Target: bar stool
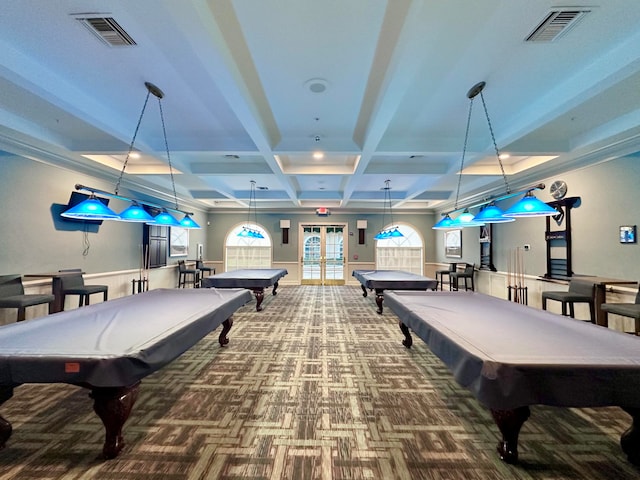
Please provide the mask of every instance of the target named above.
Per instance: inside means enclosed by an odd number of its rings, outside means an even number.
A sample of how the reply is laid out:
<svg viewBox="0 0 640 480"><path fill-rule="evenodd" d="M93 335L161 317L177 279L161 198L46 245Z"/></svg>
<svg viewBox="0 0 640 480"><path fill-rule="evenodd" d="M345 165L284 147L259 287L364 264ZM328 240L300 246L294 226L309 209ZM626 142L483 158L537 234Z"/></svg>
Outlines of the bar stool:
<svg viewBox="0 0 640 480"><path fill-rule="evenodd" d="M21 275L4 275L0 277L0 308L17 308L17 322L25 320L25 315L26 307L48 303L50 310L54 300L54 295L48 294L25 294L21 278Z"/></svg>
<svg viewBox="0 0 640 480"><path fill-rule="evenodd" d="M471 279L471 290L474 291L475 289L474 280L475 268L475 264L466 264L464 271L457 271L449 273L450 280L449 285L451 291L453 286L455 291L459 290L459 280L464 278L464 283L465 291L469 289L468 285L467 280Z"/></svg>
<svg viewBox="0 0 640 480"><path fill-rule="evenodd" d="M201 260L196 260L196 269L198 269L201 273L201 277L202 279L205 275L205 271L208 277L212 274L215 274L215 268L205 266L204 262Z"/></svg>
<svg viewBox="0 0 640 480"><path fill-rule="evenodd" d="M438 270L435 272L437 281L439 279L440 290L444 290L444 276L446 275L448 277L449 285L451 281L450 275L451 273L456 271L457 269L457 263L449 263L449 268L446 270Z"/></svg>
<svg viewBox="0 0 640 480"><path fill-rule="evenodd" d="M605 324L607 327L608 323L608 314L610 313L631 318L635 320L635 334L640 335L640 289L635 296L635 303L605 303L601 305L601 308L604 313L606 319Z"/></svg>
<svg viewBox="0 0 640 480"><path fill-rule="evenodd" d="M67 270L59 270L59 272L69 272L72 274L61 277L62 289L62 296L61 303L64 309L65 299L67 295L79 295L78 307L90 304L90 295L98 293L103 293L103 302L108 300L108 285L85 285L81 269L69 269Z"/></svg>
<svg viewBox="0 0 640 480"><path fill-rule="evenodd" d="M574 306L575 303L588 303L590 311L590 321L595 324L595 314L594 285L592 282L573 279L569 281L569 287L568 291L546 291L542 292L542 309L547 310L547 300L549 299L561 302L562 308L562 315L567 316L567 304L569 307L569 316L575 319Z"/></svg>
<svg viewBox="0 0 640 480"><path fill-rule="evenodd" d="M187 268L184 260L179 260L178 263L179 275L178 288L186 288L186 284L192 284L194 288L199 287L199 270L196 268Z"/></svg>

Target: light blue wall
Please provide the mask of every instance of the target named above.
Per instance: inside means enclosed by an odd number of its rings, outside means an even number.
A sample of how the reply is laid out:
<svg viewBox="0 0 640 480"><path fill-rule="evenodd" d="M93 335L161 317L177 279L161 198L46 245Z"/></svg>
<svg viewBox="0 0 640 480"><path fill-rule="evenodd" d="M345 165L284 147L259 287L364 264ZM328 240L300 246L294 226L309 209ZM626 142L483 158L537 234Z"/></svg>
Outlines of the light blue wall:
<svg viewBox="0 0 640 480"><path fill-rule="evenodd" d="M139 253L142 240L142 226L117 222L104 222L96 233L56 230L51 210L52 204L66 204L76 183L84 183L110 192L114 186L90 177L14 155L0 155L0 202L4 216L0 232L0 274L47 272L65 268L81 267L88 273L107 272L139 268ZM556 179L566 180L569 189L568 196L581 196L581 206L572 210L574 272L635 280L640 280L640 244L620 244L618 240L619 225L640 225L640 191L640 157L627 157L541 180L549 186ZM361 262L374 262L375 243L372 238L382 226L382 215L340 215L336 213L326 218L317 217L311 212L303 214L279 214L258 212L258 222L268 230L274 242L274 261L295 261L299 258L297 225L301 222L347 222L353 235L349 237L349 255L357 254ZM499 271L506 271L509 250L529 243L532 249L524 255L525 274L540 276L546 272L545 221L541 217L493 226L494 262ZM190 231L190 258L195 258L196 243L204 244L206 260L223 261L225 235L233 226L246 222L246 212L204 214L196 211L196 220L204 229ZM443 232L431 230L435 215L420 212L404 215L394 212L394 221L410 223L425 238L425 262L446 263L454 260L444 256ZM455 261L479 263L479 228L463 230L463 258ZM280 218L291 219L290 244L281 245ZM357 245L356 220L367 220L366 245ZM547 190L536 193L543 202L552 200ZM124 202L112 200L111 206L118 211L126 206ZM89 246L87 255L83 255L86 237ZM170 257L169 262L174 264L180 257Z"/></svg>
<svg viewBox="0 0 640 480"><path fill-rule="evenodd" d="M66 205L76 183L84 184L111 192L115 186L90 177L14 155L0 154L0 203L4 216L0 232L0 274L20 274L49 272L67 268L81 268L88 273L109 272L140 268L143 228L141 224L104 221L96 233L85 233L80 229L65 231L56 228L52 206ZM190 258L195 258L196 243L206 243L205 231L190 230ZM127 202L112 199L109 204L116 212L126 208ZM206 223L206 217L198 213L195 218L198 223ZM63 224L68 228L82 228L71 224ZM179 258L170 258L169 262L175 262Z"/></svg>

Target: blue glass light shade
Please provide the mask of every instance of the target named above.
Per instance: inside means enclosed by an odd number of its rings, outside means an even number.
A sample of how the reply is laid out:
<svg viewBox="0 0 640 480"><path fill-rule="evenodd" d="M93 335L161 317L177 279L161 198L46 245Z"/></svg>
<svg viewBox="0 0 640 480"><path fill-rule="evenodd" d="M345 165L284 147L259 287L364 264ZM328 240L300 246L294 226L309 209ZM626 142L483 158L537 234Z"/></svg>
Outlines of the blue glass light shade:
<svg viewBox="0 0 640 480"><path fill-rule="evenodd" d="M440 230L444 230L454 228L456 228L452 226L453 222L453 221L449 215L450 214L447 214L431 228L433 229Z"/></svg>
<svg viewBox="0 0 640 480"><path fill-rule="evenodd" d="M181 227L181 224L171 215L165 210L164 210L154 217L153 222L150 222L150 224L168 226L177 227Z"/></svg>
<svg viewBox="0 0 640 480"><path fill-rule="evenodd" d="M474 215L470 213L468 209L465 209L459 216L454 219L451 225L452 228L461 228L470 227L483 226L484 222L474 220Z"/></svg>
<svg viewBox="0 0 640 480"><path fill-rule="evenodd" d="M390 230L389 233L389 237L399 238L404 236L399 230L397 226Z"/></svg>
<svg viewBox="0 0 640 480"><path fill-rule="evenodd" d="M253 235L251 235L255 238L259 238L260 239L264 238L263 234L260 232L256 230L257 231L253 231Z"/></svg>
<svg viewBox="0 0 640 480"><path fill-rule="evenodd" d="M513 205L504 212L504 216L511 217L525 217L548 216L556 215L560 212L536 198L531 191L528 191L522 199Z"/></svg>
<svg viewBox="0 0 640 480"><path fill-rule="evenodd" d="M146 222L144 223L154 222L154 218L143 208L135 202L133 204L120 213L120 220L128 222Z"/></svg>
<svg viewBox="0 0 640 480"><path fill-rule="evenodd" d="M60 214L62 217L83 220L119 220L120 216L99 200L92 194L89 198Z"/></svg>
<svg viewBox="0 0 640 480"><path fill-rule="evenodd" d="M183 228L192 229L198 229L202 228L189 216L191 215L186 214L184 218L179 222L180 224Z"/></svg>
<svg viewBox="0 0 640 480"><path fill-rule="evenodd" d="M483 208L473 219L474 222L491 223L502 223L511 222L515 221L515 218L509 217L505 217L503 211L493 203L490 203Z"/></svg>
<svg viewBox="0 0 640 480"><path fill-rule="evenodd" d="M391 227L381 231L376 235L374 237L375 240L379 240L393 238L397 238L404 237L404 235L399 230L397 226L393 227Z"/></svg>

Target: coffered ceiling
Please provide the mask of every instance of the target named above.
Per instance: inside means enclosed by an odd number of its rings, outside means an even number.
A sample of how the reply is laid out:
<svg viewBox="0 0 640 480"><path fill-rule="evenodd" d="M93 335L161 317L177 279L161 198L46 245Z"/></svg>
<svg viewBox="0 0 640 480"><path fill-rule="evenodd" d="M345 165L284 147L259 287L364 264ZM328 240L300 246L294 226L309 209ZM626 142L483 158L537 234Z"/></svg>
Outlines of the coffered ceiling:
<svg viewBox="0 0 640 480"><path fill-rule="evenodd" d="M509 183L515 189L566 170L640 151L640 1L600 0L596 3L513 0L179 0L23 0L3 3L0 22L0 149L71 168L114 182L121 171L147 92L144 82L152 82L164 92L162 107L179 203L209 210L247 208L251 179L257 184L256 208L275 210L314 209L321 206L347 211L379 210L383 205L385 180L389 179L394 209L426 210L452 208L455 199L469 107L468 89L485 80L483 95ZM141 157L129 159L123 183L131 189L170 197L172 188L157 101L151 96L134 144ZM479 96L473 105L459 198L471 199L504 192L504 183ZM526 40L547 17L551 21L539 39ZM108 35L108 41L96 34L95 27Z"/></svg>

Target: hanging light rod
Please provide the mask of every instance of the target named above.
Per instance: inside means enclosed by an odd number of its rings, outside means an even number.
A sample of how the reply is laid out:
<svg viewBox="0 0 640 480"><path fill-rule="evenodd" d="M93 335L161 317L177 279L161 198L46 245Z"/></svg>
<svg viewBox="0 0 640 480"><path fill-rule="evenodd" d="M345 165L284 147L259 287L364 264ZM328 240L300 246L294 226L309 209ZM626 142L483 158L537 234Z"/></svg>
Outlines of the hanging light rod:
<svg viewBox="0 0 640 480"><path fill-rule="evenodd" d="M511 198L519 195L526 194L535 190L544 190L546 187L544 183L540 183L529 187L513 193L507 193L503 195L492 197L475 204L459 208L441 213L442 217L443 216L454 214L466 210L485 206L493 202L497 202Z"/></svg>
<svg viewBox="0 0 640 480"><path fill-rule="evenodd" d="M79 191L85 191L101 195L108 196L108 197L133 203L137 203L139 205L144 205L162 210L163 209L173 211L187 215L192 216L194 215L194 213L171 207L164 206L141 200L129 198L118 194L110 193L110 192L80 184L75 184L75 189Z"/></svg>

